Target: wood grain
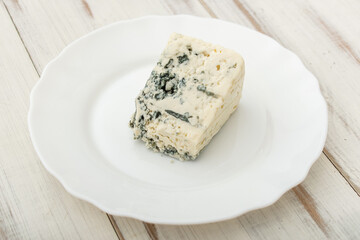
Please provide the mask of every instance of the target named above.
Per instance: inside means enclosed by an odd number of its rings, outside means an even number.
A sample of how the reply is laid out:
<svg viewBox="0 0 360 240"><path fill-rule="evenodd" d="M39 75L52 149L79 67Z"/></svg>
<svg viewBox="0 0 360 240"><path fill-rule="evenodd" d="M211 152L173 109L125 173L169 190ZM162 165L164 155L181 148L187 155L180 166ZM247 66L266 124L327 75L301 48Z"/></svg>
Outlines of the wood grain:
<svg viewBox="0 0 360 240"><path fill-rule="evenodd" d="M243 3L242 3L238 0L234 0L235 5L237 6L239 10L243 13L250 22L253 27L258 31L262 33L265 33L264 28L263 30L262 24L259 23L259 20L256 19L253 12L250 12L249 8Z"/></svg>
<svg viewBox="0 0 360 240"><path fill-rule="evenodd" d="M91 9L89 5L86 0L81 0L84 7L89 16L93 18L94 17Z"/></svg>
<svg viewBox="0 0 360 240"><path fill-rule="evenodd" d="M298 1L292 2L281 0L274 0L271 5L261 1L236 0L220 2L207 0L207 4L219 18L244 24L255 29L254 22L262 28L264 33L269 35L294 52L300 57L306 66L319 80L323 95L328 103L329 111L329 129L326 149L333 157L331 161L359 194L360 178L360 162L355 160L360 157L360 112L358 107L360 100L360 82L356 80L360 74L360 67L357 61L360 52L360 43L357 39L360 35L360 29L356 23L360 21L360 2L356 1L346 0L339 2L331 1L331 4L320 4L315 1ZM247 20L243 21L242 14ZM339 12L345 14L340 16Z"/></svg>
<svg viewBox="0 0 360 240"><path fill-rule="evenodd" d="M328 236L327 227L324 221L324 220L318 212L316 208L316 205L314 200L301 184L294 188L293 187L293 191L300 202L313 220L322 231L324 234Z"/></svg>
<svg viewBox="0 0 360 240"><path fill-rule="evenodd" d="M208 13L211 17L216 18L218 17L216 15L212 10L207 4L204 0L199 0L199 1L202 6Z"/></svg>
<svg viewBox="0 0 360 240"><path fill-rule="evenodd" d="M341 49L351 56L352 56L355 61L360 64L360 58L355 51L355 49L347 42L341 36L337 31L330 26L321 18L309 12L308 16L309 15L316 25L320 26L322 29L335 44Z"/></svg>
<svg viewBox="0 0 360 240"><path fill-rule="evenodd" d="M27 128L27 115L30 89L38 79L38 75L2 2L0 3L0 110L0 239L78 239L82 238L89 239L117 239L115 234L105 214L90 205L70 196L63 188L42 166L32 146Z"/></svg>
<svg viewBox="0 0 360 240"><path fill-rule="evenodd" d="M353 190L359 191L360 181L360 164L357 160L360 155L360 115L358 106L359 100L360 83L357 79L360 74L358 61L359 51L359 40L360 2L353 0L329 1L329 4L322 4L318 1L296 1L276 0L270 1L250 0L204 1L206 0L179 1L141 0L141 8L139 2L124 0L87 1L77 0L30 1L20 0L16 1L4 0L7 6L25 46L36 68L40 73L50 59L54 57L70 42L94 29L118 20L142 16L148 14L190 14L215 17L248 26L269 35L291 50L298 54L304 63L319 79L322 91L329 105L329 133L325 152L329 159L323 154L313 167L304 183L287 193L275 204L267 208L251 212L236 219L218 223L193 226L171 226L146 224L134 219L114 217L122 238L128 239L266 239L270 236L277 239L291 239L298 235L305 239L354 239L359 236L360 214L359 197ZM53 219L67 211L75 220L79 210L79 201L67 196L67 205L53 215ZM19 208L14 207L10 208L0 206L0 216L21 216ZM13 206L16 200L20 206L23 199L17 200L11 197L20 193L8 191L3 198ZM23 104L19 111L26 111L26 93L13 90L20 98ZM0 227L0 234L11 232L17 222ZM10 125L5 128L9 132L15 131L19 133L25 129ZM49 187L53 194L58 194L59 188ZM21 90L21 84L26 84L29 90L32 84L21 82L17 85ZM89 212L98 212L83 202ZM16 173L12 172L8 178L16 178ZM25 234L30 231L26 228L21 229ZM72 205L68 203L70 199L77 203ZM53 234L61 236L62 232L57 231Z"/></svg>
<svg viewBox="0 0 360 240"><path fill-rule="evenodd" d="M360 203L357 194L348 187L348 184L333 167L326 157L322 156L315 164L312 168L305 182L287 193L277 202L273 205L264 209L254 211L235 219L223 222L211 224L186 226L177 226L155 225L157 233L159 239L259 239L267 239L272 236L277 239L290 239L301 237L300 239L355 239L360 233L360 229L356 228L360 220ZM342 211L333 211L334 208Z"/></svg>

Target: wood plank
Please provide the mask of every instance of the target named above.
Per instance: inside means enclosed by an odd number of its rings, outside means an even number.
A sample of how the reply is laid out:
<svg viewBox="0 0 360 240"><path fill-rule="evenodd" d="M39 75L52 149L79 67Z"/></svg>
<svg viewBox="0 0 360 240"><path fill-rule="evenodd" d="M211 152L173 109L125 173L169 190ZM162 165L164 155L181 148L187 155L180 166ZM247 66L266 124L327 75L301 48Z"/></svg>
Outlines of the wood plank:
<svg viewBox="0 0 360 240"><path fill-rule="evenodd" d="M114 217L115 220L117 225L121 228L121 232L122 232L125 239L138 240L152 240L151 236L146 228L144 223L141 221L134 219L122 217Z"/></svg>
<svg viewBox="0 0 360 240"><path fill-rule="evenodd" d="M71 42L95 29L120 20L139 17L150 14L165 15L173 13L194 14L196 8L196 15L207 16L207 12L200 7L200 3L196 1L177 1L175 6L160 0L142 0L140 9L139 3L131 0L108 0L104 1L88 0L79 0L75 1L69 0L54 0L50 3L46 0L39 0L32 2L21 0L4 0L25 44L28 48L30 54L34 61L37 70L41 73L46 64L52 59L59 54L62 49Z"/></svg>
<svg viewBox="0 0 360 240"><path fill-rule="evenodd" d="M322 239L326 238L335 239L356 239L360 234L359 223L360 225L360 203L359 198L355 192L350 188L348 184L333 167L326 157L323 154L320 159L315 163L306 179L303 183L287 193L277 202L273 205L264 209L254 211L232 220L218 223L201 225L181 226L176 226L156 225L155 231L158 239L235 239L268 239L270 235L274 239L291 239L295 238L306 239Z"/></svg>
<svg viewBox="0 0 360 240"><path fill-rule="evenodd" d="M27 122L27 116L30 90L39 77L30 59L2 2L0 2L0 109L0 214L0 239L78 239L82 238L89 239L117 239L116 235L105 214L88 204L74 198L65 192L62 186L52 177L46 171L41 164L34 150L28 133Z"/></svg>
<svg viewBox="0 0 360 240"><path fill-rule="evenodd" d="M356 191L360 196L360 162L356 160L360 157L360 113L359 109L360 95L360 84L357 79L360 74L360 30L358 26L360 19L360 2L355 0L330 1L327 5L317 1L297 1L275 0L270 3L264 1L235 0L222 2L214 1L207 1L207 5L218 18L240 23L244 23L245 16L245 25L256 29L274 38L299 56L307 67L318 79L324 96L328 104L329 116L329 125L328 136L324 152L331 161Z"/></svg>
<svg viewBox="0 0 360 240"><path fill-rule="evenodd" d="M309 48L316 39L311 35L315 32L319 32L315 25L303 16L299 19L292 17L291 13L296 15L299 3L289 3L285 1L276 0L273 6L265 2L255 1L239 7L237 1L181 1L176 3L172 1L149 1L143 0L140 8L138 2L109 0L103 1L80 1L60 0L49 2L44 0L33 3L19 0L15 2L5 1L31 55L40 72L47 62L56 55L66 44L93 29L121 19L136 17L147 14L154 14L189 13L197 15L206 16L209 9L215 16L259 29L265 33L270 34L286 46L299 54L308 67L314 65L312 58L318 59L316 63L321 66L322 57L313 53L314 49ZM336 237L350 238L359 234L355 226L359 223L359 201L357 197L333 166L323 156L313 168L307 180L299 187L285 195L274 206L247 214L237 219L220 223L196 226L183 226L179 227L145 224L139 221L120 217L114 217L124 237L145 237L147 232L149 238L172 239L231 239L238 237L247 239L252 238L264 238L270 236L281 238L288 238L300 232L302 236L311 238ZM328 65L320 71L316 72L317 76L326 75ZM342 60L342 53L335 52L334 56ZM261 15L262 11L269 15ZM327 87L326 81L322 89ZM283 15L285 10L290 12ZM253 11L254 4L258 4ZM286 7L279 6L283 3ZM325 34L320 32L321 37ZM333 50L332 44L329 49Z"/></svg>
<svg viewBox="0 0 360 240"><path fill-rule="evenodd" d="M161 1L143 1L142 8L138 8L138 3L130 0L122 1L112 0L100 1L79 0L75 1L71 0L55 0L50 2L46 0L39 0L31 2L24 0L19 0L15 1L9 0L5 0L4 2L8 9L32 58L33 58L37 70L41 73L46 64L60 53L66 45L95 29L119 20L137 17L141 16L145 14L144 9L152 9L153 14L166 13L166 6L162 6Z"/></svg>

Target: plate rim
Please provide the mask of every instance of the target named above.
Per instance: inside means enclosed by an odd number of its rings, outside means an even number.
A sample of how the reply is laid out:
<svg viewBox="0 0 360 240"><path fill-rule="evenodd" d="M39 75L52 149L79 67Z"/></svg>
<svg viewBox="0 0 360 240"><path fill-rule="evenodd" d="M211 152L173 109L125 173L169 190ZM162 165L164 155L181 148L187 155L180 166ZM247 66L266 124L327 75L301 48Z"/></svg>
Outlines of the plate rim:
<svg viewBox="0 0 360 240"><path fill-rule="evenodd" d="M282 197L285 193L305 180L312 166L321 155L326 141L328 129L328 108L327 103L321 91L319 81L309 69L305 65L299 56L272 38L267 35L242 25L236 23L209 17L203 17L185 14L169 15L158 15L149 15L117 21L107 25L100 27L73 41L66 45L62 51L57 56L47 63L41 74L39 79L32 88L30 94L30 100L27 120L30 137L34 148L42 164L49 173L59 181L66 191L75 197L90 203L106 213L117 216L128 217L156 224L180 225L201 224L210 223L232 219L240 216L248 212L259 209L264 208L273 204ZM86 38L99 32L117 25L125 24L137 21L146 20L152 18L193 18L199 20L215 21L252 31L260 36L267 38L267 40L273 42L295 58L300 62L304 70L312 76L316 83L316 89L319 95L319 101L321 101L324 107L324 125L323 134L319 140L321 148L317 149L316 153L307 166L304 165L302 169L302 174L300 178L284 187L282 189L278 188L275 194L271 194L275 197L270 198L270 197L253 207L245 210L238 210L234 209L234 213L231 215L219 217L208 218L205 220L191 221L165 221L162 219L157 219L156 217L144 214L143 215L122 209L118 210L113 210L108 208L94 199L81 193L81 190L77 190L71 187L71 184L67 183L56 171L49 166L39 150L39 149L35 140L34 133L31 127L31 118L34 107L34 100L38 87L43 81L49 68L66 52L77 43Z"/></svg>

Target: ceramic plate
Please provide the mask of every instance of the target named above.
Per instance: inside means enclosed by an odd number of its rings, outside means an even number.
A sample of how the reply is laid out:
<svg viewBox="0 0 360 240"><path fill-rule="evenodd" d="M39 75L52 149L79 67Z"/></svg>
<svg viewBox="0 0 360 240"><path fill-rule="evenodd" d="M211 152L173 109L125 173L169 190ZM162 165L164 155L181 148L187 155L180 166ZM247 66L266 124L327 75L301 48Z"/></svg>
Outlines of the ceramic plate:
<svg viewBox="0 0 360 240"><path fill-rule="evenodd" d="M39 81L32 91L29 115L29 128L36 151L47 170L56 177L71 194L89 202L111 214L131 217L153 223L176 224L197 224L223 220L235 217L251 210L267 206L275 202L284 193L301 182L306 176L311 166L322 152L327 132L327 109L316 78L306 69L298 57L272 39L260 33L238 25L219 20L180 15L182 16L151 16L115 23L88 34L65 48L63 52L46 67ZM172 32L193 36L237 51L244 57L246 68L243 96L238 109L202 153L196 161L181 162L148 150L142 142L134 140L128 122L134 110L134 99L142 88Z"/></svg>

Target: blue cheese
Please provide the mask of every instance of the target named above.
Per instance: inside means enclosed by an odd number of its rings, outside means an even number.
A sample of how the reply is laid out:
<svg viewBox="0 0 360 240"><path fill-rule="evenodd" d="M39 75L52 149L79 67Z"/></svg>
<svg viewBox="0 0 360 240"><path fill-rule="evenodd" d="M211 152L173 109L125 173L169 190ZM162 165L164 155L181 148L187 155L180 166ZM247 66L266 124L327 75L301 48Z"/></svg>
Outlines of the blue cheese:
<svg viewBox="0 0 360 240"><path fill-rule="evenodd" d="M162 53L145 86L135 100L136 110L130 121L130 126L134 132L134 138L143 140L149 148L181 160L194 160L236 109L241 96L244 74L244 61L239 54L231 50L190 37L174 33L170 37L166 47Z"/></svg>

